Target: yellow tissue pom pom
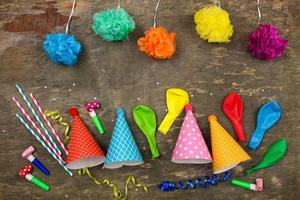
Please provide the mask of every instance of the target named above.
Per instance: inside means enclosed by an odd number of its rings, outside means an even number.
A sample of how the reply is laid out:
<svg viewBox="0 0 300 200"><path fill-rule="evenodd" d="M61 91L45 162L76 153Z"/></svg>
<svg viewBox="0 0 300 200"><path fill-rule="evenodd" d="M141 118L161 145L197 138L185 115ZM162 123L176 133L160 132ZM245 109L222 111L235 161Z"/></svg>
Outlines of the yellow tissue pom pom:
<svg viewBox="0 0 300 200"><path fill-rule="evenodd" d="M225 42L226 43L230 42L230 37L232 36L233 32L233 27L230 22L229 15L227 12L220 8L216 6L208 6L210 7L205 7L199 10L194 16L194 20L196 24L196 30L202 39L207 40L209 41L207 42L217 42L221 43Z"/></svg>

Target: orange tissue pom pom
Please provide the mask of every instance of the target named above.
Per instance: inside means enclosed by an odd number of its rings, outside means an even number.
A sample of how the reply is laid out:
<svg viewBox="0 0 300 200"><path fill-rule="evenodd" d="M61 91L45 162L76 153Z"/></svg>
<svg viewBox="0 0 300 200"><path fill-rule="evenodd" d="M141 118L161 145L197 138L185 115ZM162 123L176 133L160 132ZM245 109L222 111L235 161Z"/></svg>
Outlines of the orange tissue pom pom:
<svg viewBox="0 0 300 200"><path fill-rule="evenodd" d="M140 51L145 52L148 56L153 57L157 59L164 59L171 58L174 53L175 53L176 49L176 43L175 41L176 37L176 33L174 32L170 32L170 33L163 27L158 27L156 28L152 28L148 29L145 33L145 36L138 39L137 43Z"/></svg>

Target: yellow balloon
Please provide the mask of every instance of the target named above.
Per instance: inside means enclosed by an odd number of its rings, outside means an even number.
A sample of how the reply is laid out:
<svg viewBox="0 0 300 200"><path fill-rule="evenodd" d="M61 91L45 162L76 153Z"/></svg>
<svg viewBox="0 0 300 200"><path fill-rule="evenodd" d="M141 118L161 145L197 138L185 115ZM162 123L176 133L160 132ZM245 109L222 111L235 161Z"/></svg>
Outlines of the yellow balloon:
<svg viewBox="0 0 300 200"><path fill-rule="evenodd" d="M179 88L171 88L166 91L166 100L168 111L167 115L165 117L160 125L158 129L161 133L166 134L172 125L175 120L180 114L183 110L186 104L187 105L189 102L189 97L187 91L184 90Z"/></svg>

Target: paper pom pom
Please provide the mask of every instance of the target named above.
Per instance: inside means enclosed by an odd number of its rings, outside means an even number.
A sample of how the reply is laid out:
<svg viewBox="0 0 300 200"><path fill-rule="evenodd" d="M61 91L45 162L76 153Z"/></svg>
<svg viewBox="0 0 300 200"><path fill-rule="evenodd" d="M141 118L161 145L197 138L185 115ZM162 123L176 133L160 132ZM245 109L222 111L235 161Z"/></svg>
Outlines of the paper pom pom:
<svg viewBox="0 0 300 200"><path fill-rule="evenodd" d="M170 33L163 27L159 27L155 28L151 28L145 32L145 36L138 39L138 42L139 50L143 52L149 56L153 57L157 59L164 59L171 58L174 53L175 53L176 49L176 43L175 41L176 37L176 33L174 32L170 32Z"/></svg>
<svg viewBox="0 0 300 200"><path fill-rule="evenodd" d="M127 39L128 37L129 32L132 32L135 28L135 22L134 22L132 17L122 8L118 9L108 9L104 11L94 14L94 22L92 27L95 33L100 36L105 40L110 42L113 41L121 41Z"/></svg>
<svg viewBox="0 0 300 200"><path fill-rule="evenodd" d="M205 7L199 10L194 16L194 20L196 24L196 30L202 39L207 40L209 41L207 42L213 42L224 43L230 42L230 37L232 36L233 32L233 27L231 24L228 13L222 9L216 6L212 6L208 7Z"/></svg>
<svg viewBox="0 0 300 200"><path fill-rule="evenodd" d="M249 35L248 42L248 49L253 56L259 59L261 59L271 61L283 55L286 49L288 42L288 40L281 37L277 28L270 24L260 24L257 29L257 30L253 32Z"/></svg>
<svg viewBox="0 0 300 200"><path fill-rule="evenodd" d="M58 64L71 65L73 65L77 63L77 59L81 51L81 45L72 35L68 35L63 33L56 33L54 34L48 34L45 39L43 45L45 51L50 59L54 62Z"/></svg>

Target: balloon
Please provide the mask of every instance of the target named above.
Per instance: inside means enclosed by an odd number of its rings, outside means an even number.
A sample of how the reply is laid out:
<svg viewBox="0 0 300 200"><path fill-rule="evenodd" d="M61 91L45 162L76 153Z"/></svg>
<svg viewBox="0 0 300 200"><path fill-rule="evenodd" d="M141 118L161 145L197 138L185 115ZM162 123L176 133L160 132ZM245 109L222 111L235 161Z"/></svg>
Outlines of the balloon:
<svg viewBox="0 0 300 200"><path fill-rule="evenodd" d="M286 152L287 147L287 143L286 139L283 138L276 141L271 145L268 148L261 161L257 164L253 166L246 170L247 175L248 174L251 174L256 170L270 167L278 162L282 159Z"/></svg>
<svg viewBox="0 0 300 200"><path fill-rule="evenodd" d="M239 94L233 93L229 93L225 98L223 104L223 110L233 125L238 139L240 141L245 141L245 135L243 126L242 122L243 110L243 103L242 99Z"/></svg>
<svg viewBox="0 0 300 200"><path fill-rule="evenodd" d="M141 130L143 132L147 139L149 144L152 156L153 160L154 159L160 156L160 154L157 147L156 140L156 119L155 112L150 108L144 105L138 105L133 109L133 113L134 119L136 123Z"/></svg>
<svg viewBox="0 0 300 200"><path fill-rule="evenodd" d="M256 150L260 144L263 139L263 138L267 131L269 129L277 123L281 116L282 112L279 104L275 101L270 101L261 107L258 113L257 120L256 128L248 145L251 149Z"/></svg>
<svg viewBox="0 0 300 200"><path fill-rule="evenodd" d="M166 134L172 125L175 120L180 114L183 110L186 104L187 105L189 102L189 98L188 94L185 90L178 88L171 88L167 90L166 95L166 100L168 109L168 113L167 114L160 125L158 129L161 133Z"/></svg>

